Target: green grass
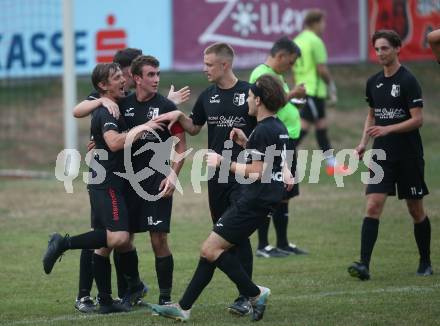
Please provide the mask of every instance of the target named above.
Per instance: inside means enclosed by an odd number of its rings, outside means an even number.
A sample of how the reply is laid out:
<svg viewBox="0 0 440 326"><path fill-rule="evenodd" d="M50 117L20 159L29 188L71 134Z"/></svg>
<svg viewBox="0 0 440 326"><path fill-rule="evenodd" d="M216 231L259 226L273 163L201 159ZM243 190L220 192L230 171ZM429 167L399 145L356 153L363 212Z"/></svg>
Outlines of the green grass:
<svg viewBox="0 0 440 326"><path fill-rule="evenodd" d="M372 262L372 281L361 282L351 278L346 272L346 266L358 256L359 234L364 205L363 187L357 174L346 178L345 188L336 188L332 178L323 175L319 184L301 184L301 196L291 203L291 218L289 228L289 238L310 251L311 255L272 260L255 258L254 280L271 288L273 293L262 324L279 325L305 325L436 324L440 299L440 282L437 275L427 278L416 277L417 251L412 232L412 224L403 203L391 197L387 204ZM42 270L41 258L46 246L47 236L51 231L60 231L72 234L87 231L89 223L89 208L85 185L80 182L74 184L74 194L66 194L61 183L54 180L10 181L0 183L0 275L2 304L0 310L0 323L17 325L22 324L69 324L92 325L98 322L106 325L131 324L171 324L171 321L150 316L146 310L138 310L130 314L108 317L81 315L74 310L73 305L77 285L79 252L67 252L48 277ZM176 194L170 242L175 260L174 299L179 299L197 263L199 246L211 229L206 194L193 194L186 176L183 181L184 195ZM237 294L234 285L218 270L213 280L194 306L192 320L197 325L224 325L248 323L248 319L238 319L228 314L225 308ZM439 260L440 228L437 222L440 209L439 190L440 181L432 167L426 171L432 194L426 198L426 206L432 218L432 259L436 269ZM139 252L141 277L150 285L151 290L147 297L148 301L155 302L158 296L152 252L145 235L138 235L136 241ZM188 176L187 169L182 175ZM255 235L252 239L255 248Z"/></svg>
<svg viewBox="0 0 440 326"><path fill-rule="evenodd" d="M364 188L360 181L360 172L344 178L345 188L336 188L334 179L326 176L322 170L319 184L307 184L307 177L301 185L301 195L290 203L289 239L310 251L311 255L272 260L255 258L254 280L272 289L272 294L264 320L260 324L281 325L438 325L440 298L440 280L438 274L425 278L415 276L418 261L411 220L402 201L392 198L387 201L371 266L372 281L361 282L349 277L346 271L348 264L358 258L360 230L365 205ZM74 194L66 194L62 184L55 180L2 180L0 187L0 324L17 325L118 325L122 324L143 325L172 325L172 321L150 316L145 309L118 316L83 316L72 308L77 289L79 252L68 252L49 277L43 273L41 258L47 244L47 235L55 230L75 234L89 230L89 198L84 183L74 182ZM193 194L189 180L191 159L187 161L181 179L185 194L175 196L170 242L175 260L173 299L177 300L183 292L197 264L199 247L210 231L211 227L205 186L202 194ZM425 123L421 133L424 141L426 168L426 178L431 194L425 198L425 205L432 222L432 256L434 271L438 272L440 257L440 227L437 219L440 214L440 160L437 130L440 120L436 105L440 100L438 67L430 63L409 65L419 78L426 98ZM339 86L340 101L337 108L329 109L330 137L336 149L352 148L358 144L366 109L363 99L363 88L367 76L378 70L370 65L331 67ZM238 319L228 314L224 308L236 297L235 286L218 270L211 283L194 306L190 324L205 325L249 324L249 319ZM158 295L152 250L145 234L136 237L140 260L140 273L151 289L146 301L156 302ZM172 82L178 87L188 84L193 86L192 102L182 108L188 112L198 93L207 84L202 74L179 74L167 73L162 76L162 87ZM206 146L206 128L198 137L188 137L189 146L196 149ZM302 149L316 149L315 139L311 133L303 145ZM88 120L84 118L81 122L82 143L86 144ZM45 151L46 169L54 169L55 158ZM19 144L1 139L0 148L8 151ZM81 81L79 90L85 96L90 87L87 81ZM35 167L45 167L42 158ZM35 158L31 155L27 160L35 165ZM19 156L17 166L27 157ZM271 242L274 243L273 227L271 226ZM255 234L251 240L255 248ZM249 72L239 72L241 77ZM14 156L9 156L8 161L13 161Z"/></svg>

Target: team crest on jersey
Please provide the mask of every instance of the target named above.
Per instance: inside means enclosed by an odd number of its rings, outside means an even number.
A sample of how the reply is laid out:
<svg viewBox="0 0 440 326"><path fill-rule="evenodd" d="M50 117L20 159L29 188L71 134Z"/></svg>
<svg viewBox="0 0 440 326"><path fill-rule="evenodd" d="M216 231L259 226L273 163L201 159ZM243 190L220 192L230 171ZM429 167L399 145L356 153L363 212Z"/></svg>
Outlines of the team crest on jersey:
<svg viewBox="0 0 440 326"><path fill-rule="evenodd" d="M234 93L233 100L233 104L237 106L241 106L245 104L245 93Z"/></svg>
<svg viewBox="0 0 440 326"><path fill-rule="evenodd" d="M159 116L159 108L156 108L150 107L147 114L147 118L150 120L155 118Z"/></svg>
<svg viewBox="0 0 440 326"><path fill-rule="evenodd" d="M392 84L391 95L394 97L399 97L400 95L400 85L398 84Z"/></svg>

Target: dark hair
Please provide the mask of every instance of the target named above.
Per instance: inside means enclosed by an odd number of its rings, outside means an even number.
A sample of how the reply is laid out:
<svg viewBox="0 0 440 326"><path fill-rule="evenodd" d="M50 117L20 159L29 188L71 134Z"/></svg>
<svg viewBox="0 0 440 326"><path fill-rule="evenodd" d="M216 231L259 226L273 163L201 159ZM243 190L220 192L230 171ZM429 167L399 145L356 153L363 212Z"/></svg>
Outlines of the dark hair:
<svg viewBox="0 0 440 326"><path fill-rule="evenodd" d="M301 55L301 51L297 44L295 43L286 36L283 36L283 37L277 40L273 45L270 51L271 56L274 57L278 53L281 51L284 51L290 54L296 53L299 58Z"/></svg>
<svg viewBox="0 0 440 326"><path fill-rule="evenodd" d="M118 50L116 53L113 58L113 63L118 63L121 67L121 69L130 66L134 59L141 55L142 55L142 50L134 48L124 48L126 49Z"/></svg>
<svg viewBox="0 0 440 326"><path fill-rule="evenodd" d="M304 24L306 27L310 27L316 23L319 23L325 17L325 13L322 10L318 9L311 9L309 10L308 10L306 15L304 19Z"/></svg>
<svg viewBox="0 0 440 326"><path fill-rule="evenodd" d="M156 68L158 68L160 64L158 60L154 57L149 55L142 55L140 56L139 56L132 62L131 67L131 72L133 76L135 75L143 77L142 76L142 68L147 65Z"/></svg>
<svg viewBox="0 0 440 326"><path fill-rule="evenodd" d="M372 42L373 48L377 39L382 38L386 39L394 48L401 47L401 39L399 35L396 31L392 30L383 29L375 32L372 37Z"/></svg>
<svg viewBox="0 0 440 326"><path fill-rule="evenodd" d="M285 106L287 100L286 95L280 80L276 77L272 75L266 74L259 77L251 88L254 95L260 97L262 102L269 111L276 113L280 109Z"/></svg>
<svg viewBox="0 0 440 326"><path fill-rule="evenodd" d="M96 65L92 73L91 80L92 78L92 83L96 91L102 94L106 92L98 86L99 83L104 82L102 83L107 83L110 77L111 76L119 70L121 69L119 64L114 62L112 63L101 63Z"/></svg>
<svg viewBox="0 0 440 326"><path fill-rule="evenodd" d="M204 55L210 54L214 54L218 56L224 57L232 62L234 57L234 51L232 47L229 44L225 43L214 43L206 48L204 51Z"/></svg>

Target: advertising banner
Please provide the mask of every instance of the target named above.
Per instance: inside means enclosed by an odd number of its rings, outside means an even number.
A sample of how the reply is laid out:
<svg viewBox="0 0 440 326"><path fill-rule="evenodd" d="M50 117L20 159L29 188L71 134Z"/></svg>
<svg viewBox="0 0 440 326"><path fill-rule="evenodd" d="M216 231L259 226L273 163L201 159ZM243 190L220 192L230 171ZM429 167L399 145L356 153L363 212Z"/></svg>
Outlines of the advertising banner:
<svg viewBox="0 0 440 326"><path fill-rule="evenodd" d="M264 61L274 41L287 34L291 39L303 29L303 23L306 12L312 8L319 8L325 11L327 16L327 28L324 34L323 38L328 50L330 62L354 62L359 60L359 42L358 1L348 0L329 1L321 0L181 0L173 2L174 68L179 70L198 69L202 68L203 49L210 44L216 42L226 42L232 45L237 55L233 66L240 68L248 68Z"/></svg>
<svg viewBox="0 0 440 326"><path fill-rule="evenodd" d="M89 74L97 63L111 61L113 54L119 49L127 47L133 47L142 49L144 53L156 56L160 61L162 69L170 69L172 62L171 0L145 0L141 1L133 0L108 0L102 1L74 0L74 29L76 54L76 73L81 74ZM49 1L27 0L3 0L2 4L0 32L0 77L26 77L62 74L62 1L55 0Z"/></svg>
<svg viewBox="0 0 440 326"><path fill-rule="evenodd" d="M370 25L369 27L370 39L376 30L383 29L393 29L401 36L402 42L402 47L400 55L400 60L415 60L434 59L426 37L429 32L440 27L440 1L436 0L369 0L369 19ZM369 48L369 58L372 60L377 60L374 49L370 41Z"/></svg>

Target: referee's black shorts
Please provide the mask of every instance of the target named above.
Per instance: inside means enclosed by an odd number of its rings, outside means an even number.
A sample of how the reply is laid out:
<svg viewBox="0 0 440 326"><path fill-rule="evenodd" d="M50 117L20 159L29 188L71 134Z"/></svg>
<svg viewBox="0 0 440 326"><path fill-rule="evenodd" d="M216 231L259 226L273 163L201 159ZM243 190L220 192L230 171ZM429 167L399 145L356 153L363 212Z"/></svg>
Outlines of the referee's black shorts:
<svg viewBox="0 0 440 326"><path fill-rule="evenodd" d="M122 194L121 189L109 187L103 188L93 188L89 187L88 189L91 207L91 227L94 229L108 230L112 232L121 231L129 231L129 222L128 211L124 194Z"/></svg>
<svg viewBox="0 0 440 326"><path fill-rule="evenodd" d="M427 186L424 179L424 159L420 157L407 158L395 161L387 160L378 160L374 157L372 157L373 163L377 164L383 171L383 178L376 184L368 183L366 190L366 194L377 193L384 193L390 196L396 196L396 188L397 186L398 199L421 199L429 193ZM370 164L370 180L374 178L375 174L371 167L371 162Z"/></svg>
<svg viewBox="0 0 440 326"><path fill-rule="evenodd" d="M301 119L305 120L310 123L313 123L325 117L326 116L325 109L325 99L314 96L307 96L307 101L303 108L300 111L300 113Z"/></svg>

